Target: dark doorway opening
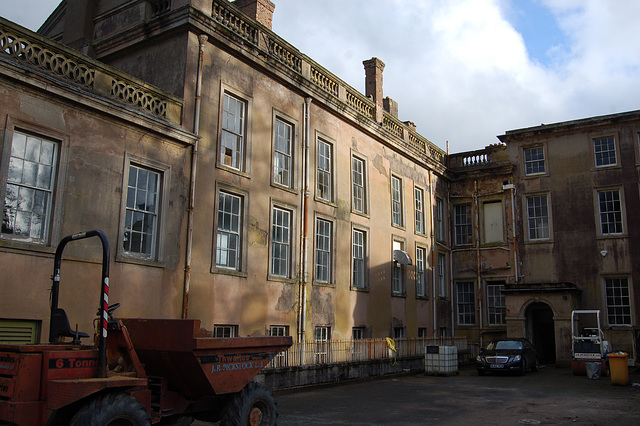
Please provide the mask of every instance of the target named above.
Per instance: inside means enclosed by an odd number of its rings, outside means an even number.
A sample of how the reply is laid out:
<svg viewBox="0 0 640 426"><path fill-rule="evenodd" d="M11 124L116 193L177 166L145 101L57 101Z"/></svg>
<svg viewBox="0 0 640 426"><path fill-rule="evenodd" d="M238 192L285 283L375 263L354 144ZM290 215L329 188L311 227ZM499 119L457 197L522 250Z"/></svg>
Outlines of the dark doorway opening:
<svg viewBox="0 0 640 426"><path fill-rule="evenodd" d="M526 311L527 335L538 352L538 359L541 364L555 364L556 356L555 330L554 325L553 313L550 307L544 303L537 302L530 305Z"/></svg>

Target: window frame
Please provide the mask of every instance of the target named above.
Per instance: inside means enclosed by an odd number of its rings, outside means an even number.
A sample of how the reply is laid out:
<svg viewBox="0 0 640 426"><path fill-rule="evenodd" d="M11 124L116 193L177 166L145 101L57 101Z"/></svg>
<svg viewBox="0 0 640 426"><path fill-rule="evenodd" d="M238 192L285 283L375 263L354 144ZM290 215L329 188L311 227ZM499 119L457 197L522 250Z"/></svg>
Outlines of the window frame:
<svg viewBox="0 0 640 426"><path fill-rule="evenodd" d="M401 325L399 326L394 326L393 329L394 340L402 339L406 339L407 334L406 331L406 327Z"/></svg>
<svg viewBox="0 0 640 426"><path fill-rule="evenodd" d="M298 186L297 162L298 156L297 146L299 126L296 120L284 113L274 109L273 114L272 151L271 162L271 182L273 186L290 191L295 191ZM278 122L281 122L290 127L291 131L289 143L289 184L284 184L276 181L276 158L278 151L277 147L278 141Z"/></svg>
<svg viewBox="0 0 640 426"><path fill-rule="evenodd" d="M290 336L289 327L288 325L270 325L269 332L269 336L276 337L281 337Z"/></svg>
<svg viewBox="0 0 640 426"><path fill-rule="evenodd" d="M427 231L425 210L425 195L426 191L421 187L414 185L414 215L415 233L419 235L426 235ZM420 194L420 201L418 201L418 194ZM420 224L421 228L422 229L418 229Z"/></svg>
<svg viewBox="0 0 640 426"><path fill-rule="evenodd" d="M323 364L328 362L330 358L330 353L331 331L332 331L330 326L315 326L314 330L314 334L315 356L317 364Z"/></svg>
<svg viewBox="0 0 640 426"><path fill-rule="evenodd" d="M315 152L315 200L319 202L335 205L336 181L335 141L323 135L318 134L316 137ZM319 167L321 146L324 145L328 146L329 160L330 163L328 169L320 169ZM327 175L329 181L326 188L328 195L327 197L322 196L320 185L320 175L321 171Z"/></svg>
<svg viewBox="0 0 640 426"><path fill-rule="evenodd" d="M608 327L622 327L627 328L633 326L634 317L633 294L633 288L630 276L624 275L613 275L611 276L603 276L602 279L603 299L606 315L606 319ZM626 280L626 294L618 295L610 295L609 290L609 282L614 280L617 281ZM618 313L613 313L614 317L622 316L624 318L628 318L628 322L611 321L611 308L619 309L620 308L627 308L627 312L622 314ZM610 305L610 298L614 297L618 299L622 298L626 299L627 304L619 304Z"/></svg>
<svg viewBox="0 0 640 426"><path fill-rule="evenodd" d="M365 327L352 327L352 340L364 340L365 336Z"/></svg>
<svg viewBox="0 0 640 426"><path fill-rule="evenodd" d="M226 184L218 182L216 189L214 205L214 218L213 229L214 233L212 241L212 261L211 272L214 273L228 275L234 275L243 277L247 277L247 231L248 209L249 193ZM239 251L237 268L230 268L222 266L218 266L217 259L219 216L219 211L220 193L224 193L236 197L240 198L240 227L238 251Z"/></svg>
<svg viewBox="0 0 640 426"><path fill-rule="evenodd" d="M391 174L390 184L391 208L391 223L393 227L404 229L405 225L404 208L405 204L404 195L404 182L402 178L395 174ZM398 189L394 188L394 182L398 182ZM396 212L396 205L398 208L399 212ZM396 198L395 193L399 196Z"/></svg>
<svg viewBox="0 0 640 426"><path fill-rule="evenodd" d="M487 324L490 326L501 326L506 325L506 300L504 295L500 290L505 288L505 281L487 281L486 286L487 310ZM501 321L497 322L493 319L501 317ZM495 303L496 299L502 302L502 304ZM495 290L497 290L497 295L495 291Z"/></svg>
<svg viewBox="0 0 640 426"><path fill-rule="evenodd" d="M238 337L238 325L228 324L215 324L213 328L212 335L213 338L231 338ZM222 332L223 336L218 336L219 332ZM229 336L225 336L227 331L229 331Z"/></svg>
<svg viewBox="0 0 640 426"><path fill-rule="evenodd" d="M367 159L353 152L352 151L351 158L351 205L352 213L358 214L366 217L369 213L369 200L368 169ZM358 210L356 207L356 186L354 162L359 162L362 166L362 185L360 186L362 193L362 209Z"/></svg>
<svg viewBox="0 0 640 426"><path fill-rule="evenodd" d="M549 174L548 167L546 145L542 144L536 144L522 147L522 154L523 175L525 178L532 177L547 175ZM527 151L539 150L542 155L542 159L538 158L527 161ZM529 164L538 163L538 165L541 161L544 168L543 172L538 170L529 172L528 167Z"/></svg>
<svg viewBox="0 0 640 426"><path fill-rule="evenodd" d="M591 138L591 152L593 156L593 167L597 170L609 168L616 167L620 165L620 152L617 135L608 134L608 135L599 136L595 136ZM611 153L612 151L614 158L614 162L611 163L601 164L598 163L598 158L605 159L602 156L603 153ZM597 143L600 141L606 141L612 144L613 150L601 151L597 151Z"/></svg>
<svg viewBox="0 0 640 426"><path fill-rule="evenodd" d="M527 212L523 216L523 226L527 226L524 230L525 242L532 243L545 242L549 242L553 240L552 211L551 194L547 192L545 193L536 193L524 194L523 199L523 212ZM529 215L529 200L534 198L544 198L546 201L547 214L546 219L547 236L531 238L531 219ZM535 216L533 220L539 220L544 216Z"/></svg>
<svg viewBox="0 0 640 426"><path fill-rule="evenodd" d="M628 230L626 218L626 210L624 192L623 187L619 186L614 187L600 188L594 188L594 198L596 218L596 233L598 238L614 238L623 237L627 235ZM612 214L619 213L620 217L620 221L619 223L621 228L620 232L604 232L602 218L603 212L601 210L602 202L601 204L600 195L604 193L617 193L619 198L617 201L620 205L620 209L618 212L614 211L604 213L605 214Z"/></svg>
<svg viewBox="0 0 640 426"><path fill-rule="evenodd" d="M272 201L270 209L269 228L269 252L268 274L267 279L272 281L295 282L295 256L296 248L295 244L296 238L293 237L296 235L295 223L296 225L296 211L295 207L281 202ZM286 275L275 274L273 271L273 257L274 243L282 244L279 242L274 242L274 234L273 230L275 215L274 216L275 210L280 210L289 214L288 235L289 233L288 248L288 258L286 263L288 270Z"/></svg>
<svg viewBox="0 0 640 426"><path fill-rule="evenodd" d="M231 87L221 82L220 93L219 114L216 156L216 167L249 178L251 177L251 164L250 159L252 135L252 120L253 100L250 96L237 89ZM223 144L223 136L225 131L224 124L225 111L224 106L225 95L233 98L244 103L245 105L243 129L244 133L241 148L242 153L239 160L239 168L224 163L222 154Z"/></svg>
<svg viewBox="0 0 640 426"><path fill-rule="evenodd" d="M403 265L394 260L394 251L399 250L406 251L406 241L400 237L394 236L392 241L391 262L392 271L391 276L391 297L406 297L407 289L406 281L407 279L407 269L406 265ZM397 282L400 288L397 288L396 284Z"/></svg>
<svg viewBox="0 0 640 426"><path fill-rule="evenodd" d="M353 226L351 232L351 290L360 291L369 291L369 230L359 226ZM359 286L355 284L355 263L356 259L355 254L356 246L355 248L356 241L355 234L357 233L362 234L363 241L362 242L362 269L363 267L362 275L363 285Z"/></svg>
<svg viewBox="0 0 640 426"><path fill-rule="evenodd" d="M634 132L636 137L634 152L635 150L635 164L636 166L640 165L640 130L634 128Z"/></svg>
<svg viewBox="0 0 640 426"><path fill-rule="evenodd" d="M438 251L437 256L437 266L436 270L438 282L438 298L442 299L446 299L448 295L447 286L447 263L446 254Z"/></svg>
<svg viewBox="0 0 640 426"><path fill-rule="evenodd" d="M314 279L313 283L316 285L332 286L334 284L335 270L335 221L319 215L315 217L314 226ZM325 268L327 269L327 277L319 278L318 268L319 266L318 259L319 253L324 253L328 264ZM319 240L320 224L329 225L329 230L328 235L322 235L322 238L327 240L328 246L324 250L320 250L319 245Z"/></svg>
<svg viewBox="0 0 640 426"><path fill-rule="evenodd" d="M428 250L426 246L421 245L417 245L415 255L415 269L416 299L429 299L429 270L427 266L428 264ZM419 290L420 282L420 274L422 273L422 286L423 287L422 294ZM420 266L422 262L422 271L420 273ZM422 256L418 255L422 252Z"/></svg>
<svg viewBox="0 0 640 426"><path fill-rule="evenodd" d="M471 203L460 203L453 205L454 229L454 242L456 246L468 246L474 243L473 227L474 217ZM467 209L464 216L459 213L459 209L463 208ZM466 223L460 223L459 219L463 217L467 218ZM464 229L465 233L461 233ZM465 240L461 240L462 237Z"/></svg>
<svg viewBox="0 0 640 426"><path fill-rule="evenodd" d="M0 134L0 211L4 213L4 203L10 155L13 136L14 131L25 132L58 143L58 152L57 173L54 177L55 181L48 234L42 243L38 243L15 238L8 234L3 234L0 229L0 240L9 247L23 247L28 246L29 250L40 251L50 251L49 247L51 247L61 239L63 212L65 193L65 185L69 171L70 136L54 129L23 120L8 113L4 130Z"/></svg>
<svg viewBox="0 0 640 426"><path fill-rule="evenodd" d="M456 321L459 326L473 326L477 325L476 304L476 290L475 281L471 280L460 280L456 282ZM462 286L468 287L470 285L471 288L465 288L461 289ZM470 295L470 300L466 300Z"/></svg>
<svg viewBox="0 0 640 426"><path fill-rule="evenodd" d="M435 221L435 225L436 241L442 243L446 243L447 239L445 229L445 219L447 216L444 199L436 196L436 201L434 205L435 214L434 215Z"/></svg>
<svg viewBox="0 0 640 426"><path fill-rule="evenodd" d="M137 156L126 152L124 158L122 187L121 206L119 227L118 242L116 253L116 261L135 263L159 266L163 266L165 258L166 238L166 228L168 220L168 207L170 186L171 166L162 163ZM127 190L130 172L132 166L157 172L160 176L159 181L160 189L158 192L159 196L158 205L158 222L156 226L157 234L155 237L155 252L148 256L138 254L124 250L124 234L126 218L127 204Z"/></svg>
<svg viewBox="0 0 640 426"><path fill-rule="evenodd" d="M0 239L10 244L27 244L31 246L48 246L59 239L59 223L61 219L61 211L63 204L61 200L64 190L60 187L65 180L68 149L68 138L56 132L29 125L16 126L10 116L7 121L7 126L4 132L3 144L0 150L0 211L3 215L3 222L6 204L7 188L9 184L9 174L12 155L12 148L14 144L14 136L18 133L25 136L25 144L30 137L52 144L54 148L51 164L51 175L48 189L40 188L36 184L30 185L24 182L11 184L23 188L32 188L40 192L46 192L48 196L46 211L43 216L41 237L23 236L10 233L4 233L0 228Z"/></svg>

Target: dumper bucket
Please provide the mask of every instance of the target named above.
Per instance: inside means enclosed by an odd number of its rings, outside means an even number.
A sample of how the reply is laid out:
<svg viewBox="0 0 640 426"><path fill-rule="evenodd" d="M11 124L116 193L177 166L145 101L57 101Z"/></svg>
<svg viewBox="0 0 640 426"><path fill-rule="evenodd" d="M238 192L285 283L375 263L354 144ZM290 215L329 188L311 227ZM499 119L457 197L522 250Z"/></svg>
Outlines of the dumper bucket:
<svg viewBox="0 0 640 426"><path fill-rule="evenodd" d="M218 395L238 392L264 368L276 354L289 348L292 344L291 337L272 337L264 336L233 338L219 338L205 337L200 328L200 320L190 319L123 319L122 321L128 332L138 356L149 376L165 377L171 389L179 392L187 398L210 394Z"/></svg>

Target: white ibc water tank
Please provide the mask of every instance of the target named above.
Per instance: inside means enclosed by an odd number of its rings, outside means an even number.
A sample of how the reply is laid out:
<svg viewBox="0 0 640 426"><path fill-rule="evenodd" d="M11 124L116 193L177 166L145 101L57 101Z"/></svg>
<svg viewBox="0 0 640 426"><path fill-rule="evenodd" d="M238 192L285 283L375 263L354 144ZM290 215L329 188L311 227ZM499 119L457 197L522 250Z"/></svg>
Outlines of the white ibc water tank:
<svg viewBox="0 0 640 426"><path fill-rule="evenodd" d="M458 374L458 353L457 346L433 345L427 345L425 353L425 373L432 375L453 375Z"/></svg>

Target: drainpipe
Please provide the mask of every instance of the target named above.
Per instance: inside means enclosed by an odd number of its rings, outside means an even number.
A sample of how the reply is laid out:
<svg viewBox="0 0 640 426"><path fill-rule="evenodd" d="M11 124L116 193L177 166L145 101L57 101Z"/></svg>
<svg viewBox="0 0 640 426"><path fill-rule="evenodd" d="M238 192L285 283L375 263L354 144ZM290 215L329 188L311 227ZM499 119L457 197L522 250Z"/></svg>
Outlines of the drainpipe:
<svg viewBox="0 0 640 426"><path fill-rule="evenodd" d="M193 218L195 202L195 191L198 141L196 138L192 151L189 204L186 257L185 274L183 294L183 300L182 319L188 318L188 307L190 284L193 229ZM199 124L201 104L202 69L203 65L204 47L208 37L205 35L199 35L199 53L197 73L194 113L194 120L193 133L198 136L199 134Z"/></svg>
<svg viewBox="0 0 640 426"><path fill-rule="evenodd" d="M434 194L432 178L432 173L430 170L428 176L429 176L430 198L432 217L432 230L431 234L432 246L431 254L432 260L431 264L432 266L432 294L433 328L433 337L435 338L438 336L437 331L437 314L436 310L437 306L437 289L436 284L437 274L436 243L437 221L436 216L437 212L434 211Z"/></svg>
<svg viewBox="0 0 640 426"><path fill-rule="evenodd" d="M478 182L476 178L474 181L475 191L473 195L474 201L474 207L476 215L475 233L476 235L476 262L477 274L478 296L479 324L480 341L482 345L483 314L482 296L481 273L480 241L479 221L480 223L479 204Z"/></svg>
<svg viewBox="0 0 640 426"><path fill-rule="evenodd" d="M515 210L515 185L510 183L511 195L512 222L512 230L514 258L514 272L515 276L514 283L519 283L518 262L517 252L516 233Z"/></svg>
<svg viewBox="0 0 640 426"><path fill-rule="evenodd" d="M301 233L301 271L299 295L298 332L298 342L303 343L305 339L306 317L306 311L308 271L307 260L308 262L308 215L310 191L309 186L310 126L310 108L311 98L307 97L303 108L304 114L303 124L304 126L304 164L303 168L304 178L303 207L303 219Z"/></svg>
<svg viewBox="0 0 640 426"><path fill-rule="evenodd" d="M451 249L451 245L453 240L453 231L449 225L450 234L449 243L449 251L450 269L449 273L450 281L450 301L451 323L452 328L451 333L452 337L455 337L455 316L454 293L453 266L453 253ZM448 218L450 218L451 211L450 196L450 184L448 182L447 193Z"/></svg>
<svg viewBox="0 0 640 426"><path fill-rule="evenodd" d="M455 316L454 293L453 266L453 253L451 249L452 244L453 232L450 225L449 228L450 234L449 243L450 275L449 273L450 281L450 300L451 322L452 329L451 332L452 337L455 337ZM449 181L447 188L447 195L448 217L450 218L451 211L450 196L450 189L451 185ZM447 139L446 143L447 157L447 169L451 168L450 167L450 161L449 142Z"/></svg>

